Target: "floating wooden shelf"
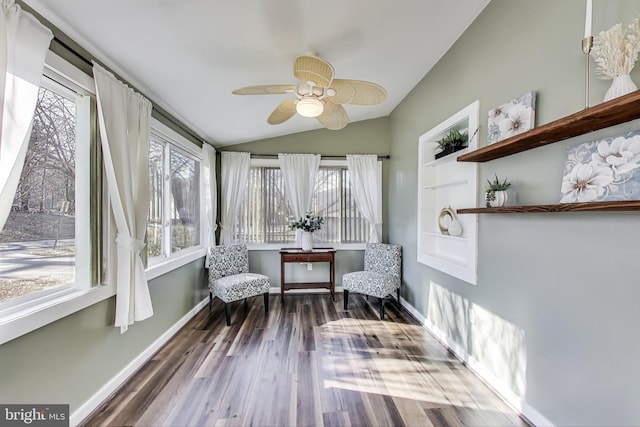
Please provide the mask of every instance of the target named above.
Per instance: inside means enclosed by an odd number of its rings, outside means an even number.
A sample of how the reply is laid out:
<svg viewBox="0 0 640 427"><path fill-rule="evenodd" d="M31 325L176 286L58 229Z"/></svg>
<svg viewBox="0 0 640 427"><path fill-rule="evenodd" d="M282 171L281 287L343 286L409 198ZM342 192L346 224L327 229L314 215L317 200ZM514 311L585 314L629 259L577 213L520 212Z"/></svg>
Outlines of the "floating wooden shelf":
<svg viewBox="0 0 640 427"><path fill-rule="evenodd" d="M561 212L571 212L616 211L636 211L640 210L640 200L629 200L629 201L572 203L543 205L515 206L510 206L486 208L466 208L457 210L457 214L503 213L538 213Z"/></svg>
<svg viewBox="0 0 640 427"><path fill-rule="evenodd" d="M589 108L515 136L459 156L457 160L461 162L485 162L539 147L566 139L640 118L640 90Z"/></svg>

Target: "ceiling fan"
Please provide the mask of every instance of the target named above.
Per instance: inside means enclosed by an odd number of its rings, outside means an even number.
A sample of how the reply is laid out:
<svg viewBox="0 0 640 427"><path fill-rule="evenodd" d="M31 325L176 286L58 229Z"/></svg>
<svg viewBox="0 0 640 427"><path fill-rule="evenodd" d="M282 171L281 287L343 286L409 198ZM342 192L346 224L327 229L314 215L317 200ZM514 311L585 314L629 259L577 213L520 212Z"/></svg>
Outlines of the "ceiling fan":
<svg viewBox="0 0 640 427"><path fill-rule="evenodd" d="M297 113L305 117L315 117L325 127L332 130L344 129L348 122L348 115L342 104L363 105L376 105L385 101L387 94L384 88L377 84L365 81L346 79L334 79L334 68L330 63L313 54L304 54L296 57L294 63L293 74L300 81L294 85L279 84L275 85L263 85L243 87L235 90L231 93L238 95L260 95L294 93L296 98L287 98L279 104L267 119L268 123L274 125L283 123Z"/></svg>

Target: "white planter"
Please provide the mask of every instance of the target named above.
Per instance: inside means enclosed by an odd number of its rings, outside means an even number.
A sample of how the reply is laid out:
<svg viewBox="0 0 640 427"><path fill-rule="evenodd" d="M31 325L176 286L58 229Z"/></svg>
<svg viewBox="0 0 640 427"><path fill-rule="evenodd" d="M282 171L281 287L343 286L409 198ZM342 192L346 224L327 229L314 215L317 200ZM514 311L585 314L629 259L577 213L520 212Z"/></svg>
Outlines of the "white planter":
<svg viewBox="0 0 640 427"><path fill-rule="evenodd" d="M313 233L311 232L303 232L301 236L301 249L304 251L311 251L313 248Z"/></svg>
<svg viewBox="0 0 640 427"><path fill-rule="evenodd" d="M495 200L488 200L487 197L488 193L485 193L485 200L489 205L491 207L501 207L506 205L509 199L509 193L506 191L497 191L493 193L496 195L495 196Z"/></svg>
<svg viewBox="0 0 640 427"><path fill-rule="evenodd" d="M605 94L604 101L608 101L621 96L632 92L638 89L628 74L624 74L613 78L612 83L610 87Z"/></svg>

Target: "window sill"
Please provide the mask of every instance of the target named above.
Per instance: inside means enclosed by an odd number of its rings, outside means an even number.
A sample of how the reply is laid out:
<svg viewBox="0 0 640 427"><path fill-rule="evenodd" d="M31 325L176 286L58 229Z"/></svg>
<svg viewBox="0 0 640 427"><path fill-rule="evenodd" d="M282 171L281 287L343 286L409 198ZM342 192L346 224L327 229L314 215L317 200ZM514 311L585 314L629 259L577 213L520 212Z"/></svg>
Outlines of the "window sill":
<svg viewBox="0 0 640 427"><path fill-rule="evenodd" d="M112 286L104 285L87 290L79 290L75 288L62 289L56 292L48 293L36 299L32 299L25 303L13 305L0 311L0 345L33 331L46 325L115 295L115 291Z"/></svg>
<svg viewBox="0 0 640 427"><path fill-rule="evenodd" d="M332 247L338 251L360 250L364 250L367 244L363 243L344 243L340 244L322 243L318 242L313 245L319 247ZM292 243L283 243L281 244L247 244L248 250L261 251L275 251L279 250L283 248L292 248L297 246Z"/></svg>
<svg viewBox="0 0 640 427"><path fill-rule="evenodd" d="M156 260L156 262L150 262L151 265L146 269L146 277L148 281L156 278L169 272L185 265L198 259L206 256L206 248L202 247L198 247L187 251L186 249L183 253L175 255L168 259ZM204 267L204 261L203 263L203 269Z"/></svg>
<svg viewBox="0 0 640 427"><path fill-rule="evenodd" d="M33 331L115 295L115 289L107 284L90 289L67 288L45 293L41 296L24 302L15 304L0 310L0 345ZM182 254L164 262L154 265L147 270L147 280L151 280L157 277L205 256L206 251L203 247L198 249Z"/></svg>

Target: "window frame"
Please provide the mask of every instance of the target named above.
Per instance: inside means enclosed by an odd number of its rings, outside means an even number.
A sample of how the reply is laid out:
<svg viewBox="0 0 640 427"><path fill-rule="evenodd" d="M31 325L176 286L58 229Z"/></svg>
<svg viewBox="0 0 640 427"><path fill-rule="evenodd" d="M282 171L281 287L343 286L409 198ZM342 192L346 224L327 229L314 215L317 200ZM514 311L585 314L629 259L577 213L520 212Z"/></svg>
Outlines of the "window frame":
<svg viewBox="0 0 640 427"><path fill-rule="evenodd" d="M166 171L169 160L166 155L168 151L172 148L181 154L185 155L198 161L200 174L199 185L199 221L200 225L199 240L199 244L189 248L184 249L174 253L169 252L167 256L162 256L149 258L146 270L146 275L148 280L158 277L206 255L206 248L204 244L206 224L204 205L202 176L203 172L202 149L176 132L160 121L152 117L151 122L151 136L160 139L165 145L165 151L164 167ZM163 188L163 199L167 198L167 189ZM167 236L164 235L165 228L163 225L163 238L166 242ZM166 210L163 206L163 215L166 215Z"/></svg>
<svg viewBox="0 0 640 427"><path fill-rule="evenodd" d="M278 250L282 248L287 248L296 247L296 242L291 242L289 243L247 243L248 249L261 251L268 250ZM250 167L274 167L281 168L277 158L251 158ZM320 245L329 245L337 250L364 250L366 246L366 242L359 242L357 243L335 243L317 244ZM347 167L347 163L346 159L322 159L320 163L320 167ZM378 158L377 165L378 181L382 183L382 161ZM380 190L382 194L382 188Z"/></svg>

